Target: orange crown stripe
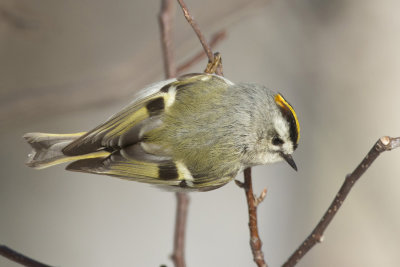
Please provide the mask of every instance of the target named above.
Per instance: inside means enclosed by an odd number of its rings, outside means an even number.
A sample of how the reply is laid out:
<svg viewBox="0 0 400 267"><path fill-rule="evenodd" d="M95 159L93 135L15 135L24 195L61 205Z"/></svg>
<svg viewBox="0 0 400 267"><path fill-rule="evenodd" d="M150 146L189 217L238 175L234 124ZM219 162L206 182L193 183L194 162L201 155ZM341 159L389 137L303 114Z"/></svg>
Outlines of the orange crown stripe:
<svg viewBox="0 0 400 267"><path fill-rule="evenodd" d="M278 93L275 97L275 101L278 105L284 109L289 110L293 116L295 120L297 132L298 134L296 142L297 144L300 138L300 128L298 119L296 114L292 106Z"/></svg>

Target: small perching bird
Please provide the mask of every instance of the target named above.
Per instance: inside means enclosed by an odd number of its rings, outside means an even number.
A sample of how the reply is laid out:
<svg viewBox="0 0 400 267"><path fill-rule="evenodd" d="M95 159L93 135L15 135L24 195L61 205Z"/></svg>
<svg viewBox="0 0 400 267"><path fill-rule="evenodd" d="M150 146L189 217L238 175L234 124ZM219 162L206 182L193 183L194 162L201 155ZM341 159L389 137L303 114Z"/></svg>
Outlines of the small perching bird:
<svg viewBox="0 0 400 267"><path fill-rule="evenodd" d="M23 136L33 148L33 152L29 155L28 166L39 169L66 162L71 162L66 168L67 170L114 176L125 179L169 187L170 189L206 191L218 188L235 178L238 172L248 167L284 160L297 171L295 163L291 155L298 146L299 138L299 122L292 106L280 95L263 86L247 83L235 84L225 78L211 74L188 74L177 78L159 82L141 90L134 101L121 111L89 132L66 134L28 133Z"/></svg>

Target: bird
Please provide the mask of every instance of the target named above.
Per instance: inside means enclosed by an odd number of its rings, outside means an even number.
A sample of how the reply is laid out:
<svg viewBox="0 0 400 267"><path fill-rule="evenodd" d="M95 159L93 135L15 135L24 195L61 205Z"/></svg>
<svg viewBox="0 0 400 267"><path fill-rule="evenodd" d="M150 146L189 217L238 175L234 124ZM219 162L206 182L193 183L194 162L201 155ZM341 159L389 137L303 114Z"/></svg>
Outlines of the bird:
<svg viewBox="0 0 400 267"><path fill-rule="evenodd" d="M90 131L68 134L28 133L23 136L33 149L28 157L27 166L38 169L42 169L58 164L69 162L65 170L104 175L156 185L172 191L207 191L216 189L226 184L235 178L239 172L249 167L281 161L285 161L297 171L292 155L298 146L300 135L299 121L293 108L283 96L261 85L250 83L234 83L224 77L213 74L192 73L155 83L139 91L133 101L119 112Z"/></svg>

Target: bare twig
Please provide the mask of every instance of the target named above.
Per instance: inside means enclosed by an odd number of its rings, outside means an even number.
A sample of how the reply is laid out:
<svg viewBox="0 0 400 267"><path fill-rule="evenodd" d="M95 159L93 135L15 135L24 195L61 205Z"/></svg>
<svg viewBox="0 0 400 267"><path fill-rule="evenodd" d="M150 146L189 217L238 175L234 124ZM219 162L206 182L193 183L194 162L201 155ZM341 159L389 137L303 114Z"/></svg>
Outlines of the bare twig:
<svg viewBox="0 0 400 267"><path fill-rule="evenodd" d="M356 182L365 172L382 152L391 150L400 147L400 137L394 138L386 136L379 139L374 145L365 157L357 167L351 174L347 175L343 184L328 209L325 213L320 221L311 233L300 246L283 265L285 267L295 266L300 260L315 244L323 241L323 235L325 230L341 206L352 188Z"/></svg>
<svg viewBox="0 0 400 267"><path fill-rule="evenodd" d="M176 219L175 230L174 245L174 249L173 253L171 257L176 267L182 267L186 266L185 263L184 251L185 243L185 235L187 216L188 211L189 199L187 193L180 192L176 193L177 201L177 208Z"/></svg>
<svg viewBox="0 0 400 267"><path fill-rule="evenodd" d="M172 43L172 22L174 15L174 0L161 0L161 10L158 17L161 34L161 41L163 58L165 73L167 78L171 78L176 76L176 66L173 54Z"/></svg>
<svg viewBox="0 0 400 267"><path fill-rule="evenodd" d="M44 264L26 256L3 245L0 245L0 255L1 255L10 260L14 262L16 262L22 265L30 267L50 267L50 265Z"/></svg>
<svg viewBox="0 0 400 267"><path fill-rule="evenodd" d="M264 255L262 251L262 242L259 236L258 230L257 219L257 206L259 202L257 204L257 199L255 199L252 185L251 168L246 168L244 171L244 181L241 185L236 183L244 188L248 205L249 220L250 240L250 244L253 255L254 262L256 263L258 267L266 267L267 265L264 259ZM260 197L260 198L264 199L263 192ZM262 191L266 194L266 190Z"/></svg>
<svg viewBox="0 0 400 267"><path fill-rule="evenodd" d="M210 62L213 61L214 57L213 53L205 38L196 22L189 12L187 7L183 0L178 0L178 2L180 5L182 9L184 15L186 19L192 27L199 39L202 45L204 50L207 55Z"/></svg>
<svg viewBox="0 0 400 267"><path fill-rule="evenodd" d="M205 53L206 53L209 60L209 64L215 61L215 57L213 52L212 51L210 46L207 42L199 27L193 17L189 12L187 7L183 0L177 0L180 5L182 9L184 15L186 19L192 27L204 49ZM216 74L221 75L222 75L222 69L223 68L219 67L216 70Z"/></svg>
<svg viewBox="0 0 400 267"><path fill-rule="evenodd" d="M190 59L185 62L179 66L178 65L177 72L178 74L183 72L189 68L193 65L197 63L202 59L207 56L204 52L205 51L200 51L194 56ZM226 32L225 30L221 30L213 35L209 43L210 47L213 48L221 41L226 38Z"/></svg>

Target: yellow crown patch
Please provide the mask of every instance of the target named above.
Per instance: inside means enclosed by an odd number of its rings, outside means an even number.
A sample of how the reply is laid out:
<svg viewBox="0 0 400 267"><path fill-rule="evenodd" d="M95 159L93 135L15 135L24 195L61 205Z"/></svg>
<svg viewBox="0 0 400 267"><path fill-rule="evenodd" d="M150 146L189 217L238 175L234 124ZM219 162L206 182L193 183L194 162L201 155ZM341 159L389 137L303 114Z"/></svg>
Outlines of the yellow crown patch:
<svg viewBox="0 0 400 267"><path fill-rule="evenodd" d="M283 112L288 118L291 125L290 124L291 130L291 136L297 145L300 138L300 128L298 119L296 114L292 106L284 99L282 95L278 94L276 94L274 99L276 103L281 109Z"/></svg>

